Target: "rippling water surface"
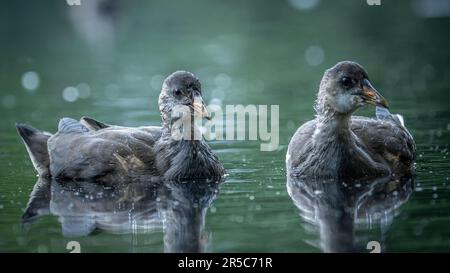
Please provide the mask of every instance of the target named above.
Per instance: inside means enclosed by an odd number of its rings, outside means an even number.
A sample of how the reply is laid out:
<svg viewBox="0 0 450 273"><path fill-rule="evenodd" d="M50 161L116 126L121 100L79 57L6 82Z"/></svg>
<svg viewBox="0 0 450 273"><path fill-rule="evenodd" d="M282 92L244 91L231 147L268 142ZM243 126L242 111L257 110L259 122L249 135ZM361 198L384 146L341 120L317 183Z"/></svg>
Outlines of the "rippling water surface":
<svg viewBox="0 0 450 273"><path fill-rule="evenodd" d="M192 3L160 1L82 1L82 7L69 7L62 1L33 2L21 0L3 4L0 13L0 116L0 252L66 252L67 241L80 241L83 252L160 252L164 251L271 252L369 251L364 248L369 241L379 241L383 252L429 252L450 250L450 108L450 64L449 11L434 8L433 1L382 1L381 7L370 7L363 1L197 1ZM40 181L42 197L33 204L38 218L23 225L21 220L37 178L30 161L14 127L15 122L23 122L54 133L59 118L66 116L77 118L87 115L109 123L129 126L161 124L156 100L164 77L177 69L191 70L202 80L205 102L223 105L231 104L280 105L280 148L273 152L260 152L258 141L214 141L210 143L229 173L225 182L201 187L173 184L114 189L99 189L94 185L62 185ZM309 193L300 183L287 183L285 171L285 154L290 137L303 122L313 118L313 102L323 70L344 59L356 60L365 66L375 87L390 101L391 111L402 114L418 145L417 176L413 181L381 182L372 195L360 197L369 190L364 184L354 191L324 186ZM374 109L369 107L357 113L363 115L374 115Z"/></svg>

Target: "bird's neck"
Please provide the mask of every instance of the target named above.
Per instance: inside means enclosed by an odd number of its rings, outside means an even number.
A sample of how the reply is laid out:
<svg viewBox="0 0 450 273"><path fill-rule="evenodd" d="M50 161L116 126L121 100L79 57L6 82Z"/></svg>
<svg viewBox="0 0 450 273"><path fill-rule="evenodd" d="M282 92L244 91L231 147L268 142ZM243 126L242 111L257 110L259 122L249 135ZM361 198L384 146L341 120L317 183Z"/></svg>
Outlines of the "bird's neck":
<svg viewBox="0 0 450 273"><path fill-rule="evenodd" d="M344 145L352 144L352 133L350 129L351 123L351 114L342 114L335 112L330 112L326 113L317 115L317 122L316 129L313 136L314 140L319 143L333 142L336 144L346 144Z"/></svg>
<svg viewBox="0 0 450 273"><path fill-rule="evenodd" d="M203 139L201 121L202 123L202 119L189 115L182 118L176 119L169 119L167 116L163 117L162 126L162 133L164 137L170 137L174 140L187 140L202 141Z"/></svg>
<svg viewBox="0 0 450 273"><path fill-rule="evenodd" d="M202 150L203 146L207 145L203 139L200 128L193 123L189 122L189 124L185 123L180 119L174 122L173 121L163 122L162 137L168 145L178 152L188 154L199 149Z"/></svg>
<svg viewBox="0 0 450 273"><path fill-rule="evenodd" d="M331 172L331 176L343 177L364 178L373 177L383 171L380 167L367 152L365 145L351 129L351 115L345 115L334 113L335 114L321 115L317 115L317 122L315 131L313 135L313 142L319 158L319 169L323 169L321 164L325 164L326 168Z"/></svg>
<svg viewBox="0 0 450 273"><path fill-rule="evenodd" d="M218 179L223 175L224 171L217 158L204 140L174 140L170 134L168 135L162 136L158 143L156 151L158 155L157 154L158 169L164 174L165 178L172 180L195 179Z"/></svg>

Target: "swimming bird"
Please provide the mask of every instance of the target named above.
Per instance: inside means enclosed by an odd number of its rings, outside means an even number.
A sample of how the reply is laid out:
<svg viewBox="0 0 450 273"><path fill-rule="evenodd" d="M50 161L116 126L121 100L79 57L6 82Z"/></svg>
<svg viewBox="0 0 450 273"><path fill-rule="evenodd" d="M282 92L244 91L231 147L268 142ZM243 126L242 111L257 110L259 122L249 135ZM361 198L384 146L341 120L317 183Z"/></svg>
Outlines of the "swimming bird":
<svg viewBox="0 0 450 273"><path fill-rule="evenodd" d="M80 121L69 118L64 118L60 120L57 133L53 135L48 134L27 125L21 124L16 125L18 131L23 140L36 169L41 176L50 176L57 179L78 180L95 180L101 182L118 182L127 180L134 176L142 175L173 180L187 180L221 178L225 172L223 167L218 158L201 136L196 138L193 134L200 130L194 120L210 117L202 100L201 83L192 73L184 71L178 71L165 78L159 98L159 107L162 118L162 127L148 126L134 128L109 125L84 116Z"/></svg>
<svg viewBox="0 0 450 273"><path fill-rule="evenodd" d="M394 178L413 174L416 149L413 138L404 125L403 118L399 115L393 115L387 110L388 102L371 84L366 70L359 64L349 61L343 61L326 70L321 81L315 107L316 115L314 119L303 124L296 132L290 142L287 153L286 160L288 175L314 179L339 179L356 180L390 176ZM351 115L355 110L369 104L376 106L376 118L361 117Z"/></svg>

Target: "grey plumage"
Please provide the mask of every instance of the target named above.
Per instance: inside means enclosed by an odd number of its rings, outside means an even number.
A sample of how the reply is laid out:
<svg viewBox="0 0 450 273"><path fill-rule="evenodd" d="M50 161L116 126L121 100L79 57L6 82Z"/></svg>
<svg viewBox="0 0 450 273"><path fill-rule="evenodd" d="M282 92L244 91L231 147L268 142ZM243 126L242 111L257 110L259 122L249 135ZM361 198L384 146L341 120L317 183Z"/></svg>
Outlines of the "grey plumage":
<svg viewBox="0 0 450 273"><path fill-rule="evenodd" d="M62 118L59 123L58 126L58 132L62 134L68 134L73 133L77 134L77 133L81 134L89 132L89 129L87 128L77 121L71 118Z"/></svg>
<svg viewBox="0 0 450 273"><path fill-rule="evenodd" d="M142 174L155 175L159 175L154 165L155 156L152 147L160 135L158 132L149 133L137 128L107 128L95 131L90 131L85 127L77 122L82 129L78 131L58 131L48 142L48 146L50 158L50 170L53 177L60 179L73 179L77 180L90 179L94 179L105 182L117 182L129 179L129 177Z"/></svg>
<svg viewBox="0 0 450 273"><path fill-rule="evenodd" d="M169 76L164 82L159 101L163 127L147 126L132 128L106 124L84 116L79 122L69 118L64 118L60 121L57 133L43 141L40 133L33 134L40 136L39 141L21 134L24 141L31 142L33 148L30 156L36 154L38 150L48 150L47 154L40 152L37 166L41 169L41 165L46 166L51 176L57 179L84 180L95 180L100 182L111 183L122 182L141 175L185 180L194 179L207 179L218 178L224 175L224 170L217 157L204 140L175 140L171 135L173 122L171 112L173 108L182 105L186 105L194 109L194 98L201 98L201 88L199 80L191 73L183 71L178 71Z"/></svg>
<svg viewBox="0 0 450 273"><path fill-rule="evenodd" d="M22 124L16 124L16 128L23 141L34 167L36 169L40 176L50 176L49 163L49 157L47 149L47 142L51 135L51 134L39 130L32 127L28 125Z"/></svg>
<svg viewBox="0 0 450 273"><path fill-rule="evenodd" d="M88 117L83 117L80 119L80 123L89 129L94 131L111 127L111 125L103 123L92 118Z"/></svg>
<svg viewBox="0 0 450 273"><path fill-rule="evenodd" d="M349 180L366 179L391 175L395 177L414 174L415 147L414 140L398 116L391 115L387 110L378 110L378 119L351 116L355 110L367 104L373 104L386 108L388 103L370 84L366 71L358 64L351 62L342 62L326 71L320 85L316 106L316 118L302 125L292 137L287 154L287 167L289 175L298 177L334 179L340 178Z"/></svg>

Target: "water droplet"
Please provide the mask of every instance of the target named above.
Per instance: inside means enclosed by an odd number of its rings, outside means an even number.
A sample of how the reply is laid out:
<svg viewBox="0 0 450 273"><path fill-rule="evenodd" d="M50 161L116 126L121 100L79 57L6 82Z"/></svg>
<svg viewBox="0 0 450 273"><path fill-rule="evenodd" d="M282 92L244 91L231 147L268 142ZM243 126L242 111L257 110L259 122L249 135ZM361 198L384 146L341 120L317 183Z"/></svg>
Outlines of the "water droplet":
<svg viewBox="0 0 450 273"><path fill-rule="evenodd" d="M319 4L319 0L289 0L289 2L291 5L293 7L300 10L309 10L314 8Z"/></svg>
<svg viewBox="0 0 450 273"><path fill-rule="evenodd" d="M78 89L72 86L67 86L63 91L62 95L64 100L68 102L74 102L78 99L79 95L79 93Z"/></svg>
<svg viewBox="0 0 450 273"><path fill-rule="evenodd" d="M89 85L85 83L81 83L76 86L77 90L78 88L79 93L79 97L83 99L90 97L91 93L91 89Z"/></svg>
<svg viewBox="0 0 450 273"><path fill-rule="evenodd" d="M323 62L325 58L325 54L322 48L318 46L311 46L307 48L305 52L305 58L307 63L312 66L317 66L323 63Z"/></svg>
<svg viewBox="0 0 450 273"><path fill-rule="evenodd" d="M40 83L40 79L39 74L33 71L28 71L30 72L23 73L21 81L22 85L26 90L31 92L36 90L39 87Z"/></svg>

